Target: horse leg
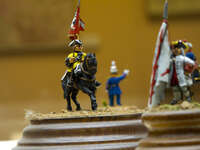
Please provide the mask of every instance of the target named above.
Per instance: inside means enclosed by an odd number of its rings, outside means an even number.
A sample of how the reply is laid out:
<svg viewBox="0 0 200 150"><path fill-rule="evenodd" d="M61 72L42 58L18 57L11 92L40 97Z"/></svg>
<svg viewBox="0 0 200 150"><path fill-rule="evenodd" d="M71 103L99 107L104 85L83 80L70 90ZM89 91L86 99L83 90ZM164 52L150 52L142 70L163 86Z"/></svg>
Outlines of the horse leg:
<svg viewBox="0 0 200 150"><path fill-rule="evenodd" d="M81 110L80 104L77 100L78 89L77 91L77 89L73 89L72 92L72 93L71 97L73 101L76 105L76 110L79 111Z"/></svg>
<svg viewBox="0 0 200 150"><path fill-rule="evenodd" d="M70 99L70 95L72 91L73 90L69 87L66 87L66 95L67 105L67 109L68 111L72 111L71 100Z"/></svg>
<svg viewBox="0 0 200 150"><path fill-rule="evenodd" d="M92 109L92 110L96 110L97 109L97 105L96 100L95 92L90 90L90 89L86 87L80 86L80 89L85 93L90 96L91 103Z"/></svg>
<svg viewBox="0 0 200 150"><path fill-rule="evenodd" d="M92 108L92 110L96 110L97 108L96 97L94 93L93 92L90 96Z"/></svg>

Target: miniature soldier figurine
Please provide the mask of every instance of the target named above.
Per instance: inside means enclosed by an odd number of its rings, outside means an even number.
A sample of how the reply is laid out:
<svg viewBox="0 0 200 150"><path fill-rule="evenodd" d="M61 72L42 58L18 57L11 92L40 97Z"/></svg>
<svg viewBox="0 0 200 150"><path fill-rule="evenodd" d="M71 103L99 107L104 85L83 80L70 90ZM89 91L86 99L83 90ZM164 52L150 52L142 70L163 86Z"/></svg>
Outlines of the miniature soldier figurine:
<svg viewBox="0 0 200 150"><path fill-rule="evenodd" d="M68 67L65 73L61 79L62 85L62 87L64 91L64 98L66 98L66 93L65 93L67 86L70 87L73 85L73 73L74 67L75 69L77 65L84 61L84 57L86 56L86 53L82 52L83 46L82 47L82 43L81 41L76 39L69 43L68 47L72 47L74 48L74 52L69 54L65 61L67 67Z"/></svg>
<svg viewBox="0 0 200 150"><path fill-rule="evenodd" d="M196 66L192 74L192 78L194 83L196 83L200 81L200 77L199 68L197 64L198 64L196 57L192 50L192 43L185 41L186 47L186 51L185 49L186 53L185 56L193 60L194 62L195 60Z"/></svg>
<svg viewBox="0 0 200 150"><path fill-rule="evenodd" d="M192 73L195 63L194 61L187 57L183 55L184 50L186 47L185 43L181 41L174 41L176 42L172 42L171 49L172 47L172 60L170 66L170 83L172 87L173 91L173 99L171 102L172 105L177 103L178 101L183 100L184 96L188 102L191 102L191 93L189 87L193 84L191 79L190 74ZM187 66L189 67L186 67Z"/></svg>
<svg viewBox="0 0 200 150"><path fill-rule="evenodd" d="M107 92L108 91L110 106L114 106L114 98L116 95L117 101L117 105L121 106L119 105L121 105L120 97L122 93L119 86L120 81L124 79L129 73L129 70L125 69L127 70L124 70L123 75L122 75L119 77L117 77L118 73L117 66L116 68L115 61L112 61L112 65L110 69L111 75L112 77L108 79L106 87Z"/></svg>
<svg viewBox="0 0 200 150"><path fill-rule="evenodd" d="M73 47L74 48L74 52L69 54L65 61L67 68L68 66L67 73L67 78L68 78L67 82L67 86L72 86L73 84L73 79L72 74L73 76L73 71L76 67L79 64L84 61L84 57L86 56L86 53L82 52L83 46L82 47L82 43L81 41L76 39L69 43L69 47Z"/></svg>
<svg viewBox="0 0 200 150"><path fill-rule="evenodd" d="M193 60L194 61L196 61L196 57L192 51L192 43L186 41L184 42L186 45L186 47L185 52L186 50L185 56Z"/></svg>

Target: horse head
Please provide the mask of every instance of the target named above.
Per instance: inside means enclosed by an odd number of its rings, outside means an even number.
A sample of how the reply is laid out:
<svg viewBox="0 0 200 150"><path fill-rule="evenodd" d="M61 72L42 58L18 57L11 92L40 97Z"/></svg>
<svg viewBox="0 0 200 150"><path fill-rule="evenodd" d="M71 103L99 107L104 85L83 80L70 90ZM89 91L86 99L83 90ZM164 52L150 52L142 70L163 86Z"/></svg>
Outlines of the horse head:
<svg viewBox="0 0 200 150"><path fill-rule="evenodd" d="M97 62L95 53L88 53L85 58L83 63L84 69L92 75L96 74L97 70Z"/></svg>

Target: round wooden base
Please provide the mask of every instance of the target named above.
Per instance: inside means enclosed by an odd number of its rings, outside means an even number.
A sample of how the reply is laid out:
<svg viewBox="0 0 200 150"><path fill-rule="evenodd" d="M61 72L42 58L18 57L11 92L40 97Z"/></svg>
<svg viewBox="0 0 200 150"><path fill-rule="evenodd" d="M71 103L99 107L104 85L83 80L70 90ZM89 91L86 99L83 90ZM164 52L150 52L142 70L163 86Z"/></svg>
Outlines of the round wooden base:
<svg viewBox="0 0 200 150"><path fill-rule="evenodd" d="M49 119L35 120L31 120L30 125L25 128L23 132L23 137L18 143L18 145L12 150L134 150L138 144L138 141L146 136L147 130L141 122L141 114L130 114L128 115L105 116L85 117L63 118Z"/></svg>
<svg viewBox="0 0 200 150"><path fill-rule="evenodd" d="M149 132L148 137L140 141L139 147L135 150L200 150L200 110L184 110L186 111L163 112L151 113L147 113L142 116L142 119L147 128L148 128Z"/></svg>

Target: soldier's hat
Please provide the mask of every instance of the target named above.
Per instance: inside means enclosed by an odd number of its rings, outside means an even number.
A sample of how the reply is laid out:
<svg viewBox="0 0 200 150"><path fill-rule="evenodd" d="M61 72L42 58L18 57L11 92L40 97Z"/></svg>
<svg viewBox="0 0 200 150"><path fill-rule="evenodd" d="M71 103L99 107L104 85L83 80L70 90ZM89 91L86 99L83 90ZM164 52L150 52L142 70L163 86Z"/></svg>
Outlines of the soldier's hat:
<svg viewBox="0 0 200 150"><path fill-rule="evenodd" d="M76 40L71 41L68 46L71 47L78 46L82 46L82 44L83 44L81 40L76 39Z"/></svg>
<svg viewBox="0 0 200 150"><path fill-rule="evenodd" d="M186 41L185 43L186 45L186 51L191 51L193 47L192 43Z"/></svg>
<svg viewBox="0 0 200 150"><path fill-rule="evenodd" d="M181 40L176 40L178 41L174 41L171 43L171 47L174 48L181 48L186 49L187 46L185 42Z"/></svg>

